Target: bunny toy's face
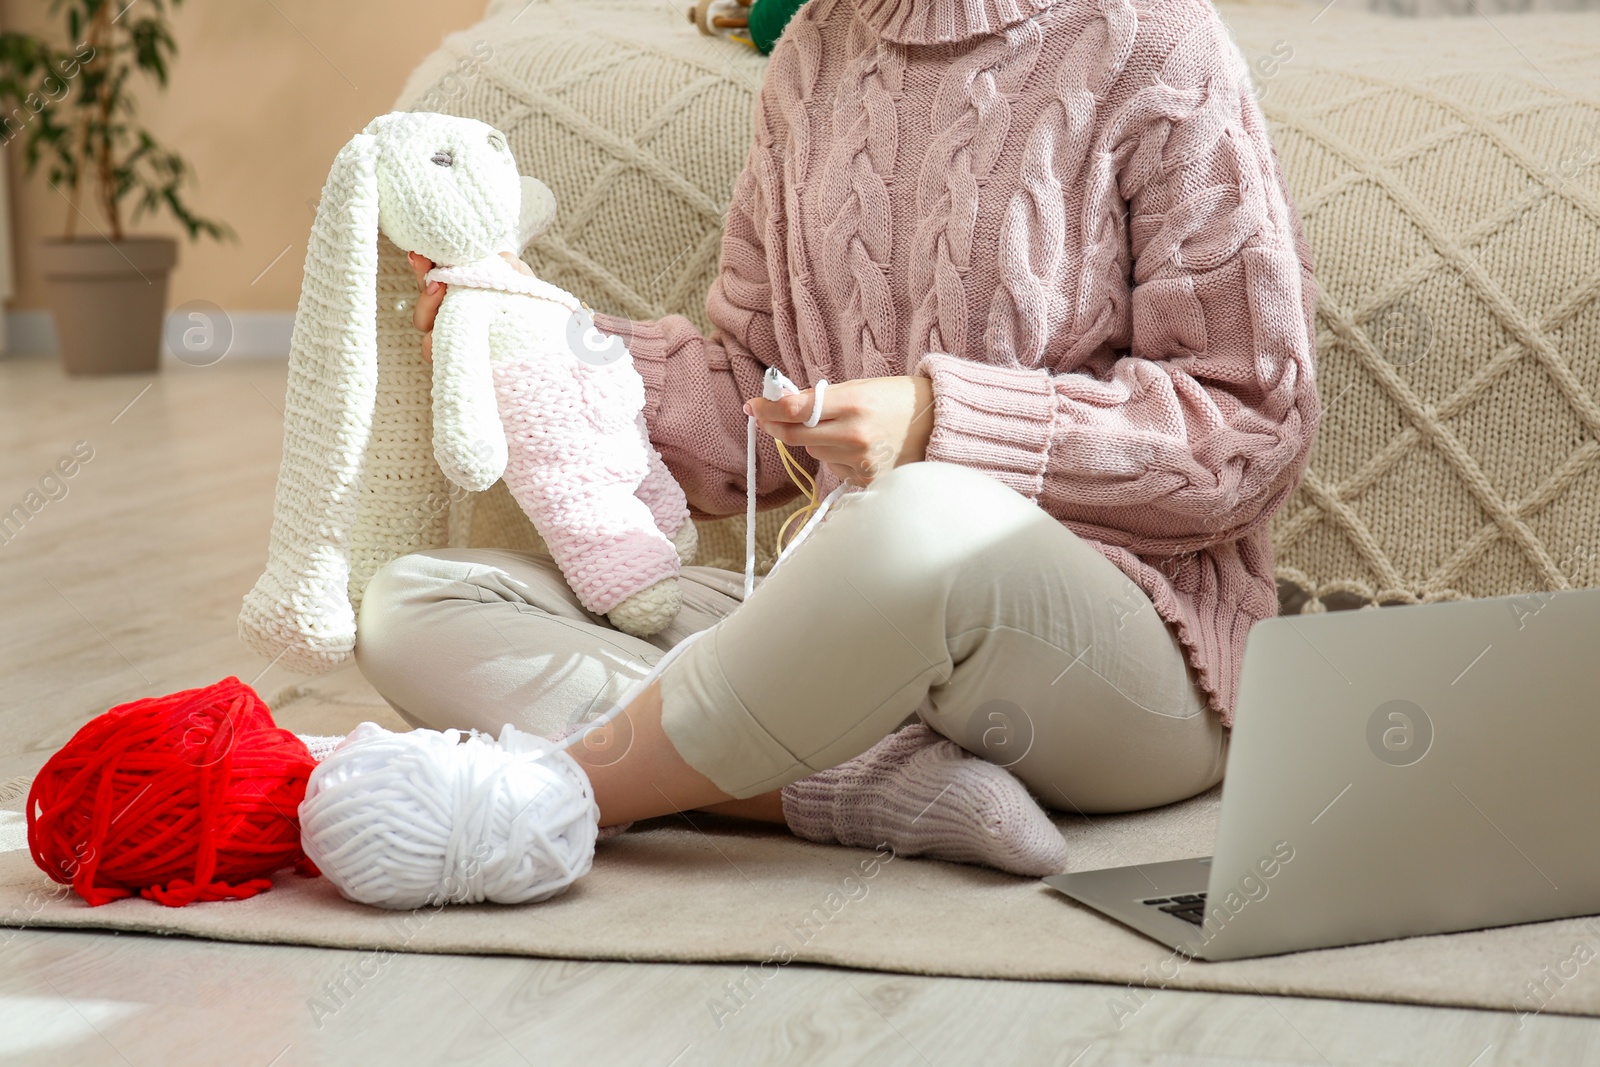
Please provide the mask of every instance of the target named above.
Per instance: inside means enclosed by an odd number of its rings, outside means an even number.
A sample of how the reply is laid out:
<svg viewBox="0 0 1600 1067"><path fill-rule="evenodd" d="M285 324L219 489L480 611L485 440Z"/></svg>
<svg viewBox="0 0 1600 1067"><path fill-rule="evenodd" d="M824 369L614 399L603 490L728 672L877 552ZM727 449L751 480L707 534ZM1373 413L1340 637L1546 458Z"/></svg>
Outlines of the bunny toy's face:
<svg viewBox="0 0 1600 1067"><path fill-rule="evenodd" d="M402 250L418 252L438 264L455 265L487 257L516 234L522 194L516 164L502 133L487 124L476 120L430 113L408 112L385 115L367 127L377 143L376 174L379 197L379 227Z"/></svg>

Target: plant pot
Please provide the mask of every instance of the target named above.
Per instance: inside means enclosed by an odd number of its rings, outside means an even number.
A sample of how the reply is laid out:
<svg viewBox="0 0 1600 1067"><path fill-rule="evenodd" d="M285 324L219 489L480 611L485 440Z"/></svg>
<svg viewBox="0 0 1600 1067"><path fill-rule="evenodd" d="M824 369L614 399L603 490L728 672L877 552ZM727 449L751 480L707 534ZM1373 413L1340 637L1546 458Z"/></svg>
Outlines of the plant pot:
<svg viewBox="0 0 1600 1067"><path fill-rule="evenodd" d="M169 274L177 259L177 239L165 236L127 237L117 242L98 237L43 240L39 259L47 284L64 366L71 376L154 372L159 367Z"/></svg>

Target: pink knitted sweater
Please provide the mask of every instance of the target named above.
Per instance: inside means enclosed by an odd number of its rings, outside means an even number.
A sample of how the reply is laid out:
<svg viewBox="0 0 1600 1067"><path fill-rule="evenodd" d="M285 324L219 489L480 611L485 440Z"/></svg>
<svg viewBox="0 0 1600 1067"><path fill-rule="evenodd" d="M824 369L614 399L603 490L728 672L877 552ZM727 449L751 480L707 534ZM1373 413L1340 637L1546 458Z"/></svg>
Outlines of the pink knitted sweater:
<svg viewBox="0 0 1600 1067"><path fill-rule="evenodd" d="M755 140L736 184L706 309L715 330L706 338L681 314L647 322L596 314L599 329L623 336L646 383L649 432L698 515L732 515L744 506L745 399L759 394L763 366L776 366L797 383L919 373L933 381L934 427L926 458L977 467L1036 502L1135 579L1176 632L1212 704L1229 723L1248 628L1278 610L1267 522L1300 480L1320 410L1313 379L1312 258L1239 52L1207 0L809 0L792 20L774 51L755 109ZM757 485L764 505L780 504L794 493L768 440Z"/></svg>

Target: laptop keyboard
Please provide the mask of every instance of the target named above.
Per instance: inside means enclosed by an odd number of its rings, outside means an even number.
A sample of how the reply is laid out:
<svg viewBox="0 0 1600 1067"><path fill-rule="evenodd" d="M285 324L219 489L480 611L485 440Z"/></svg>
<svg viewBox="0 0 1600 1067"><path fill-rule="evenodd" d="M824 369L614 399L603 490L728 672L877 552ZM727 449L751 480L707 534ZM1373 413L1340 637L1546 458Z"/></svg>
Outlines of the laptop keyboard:
<svg viewBox="0 0 1600 1067"><path fill-rule="evenodd" d="M1190 923L1198 927L1203 924L1206 899L1205 893L1147 899L1142 902L1149 906L1157 907L1160 911Z"/></svg>

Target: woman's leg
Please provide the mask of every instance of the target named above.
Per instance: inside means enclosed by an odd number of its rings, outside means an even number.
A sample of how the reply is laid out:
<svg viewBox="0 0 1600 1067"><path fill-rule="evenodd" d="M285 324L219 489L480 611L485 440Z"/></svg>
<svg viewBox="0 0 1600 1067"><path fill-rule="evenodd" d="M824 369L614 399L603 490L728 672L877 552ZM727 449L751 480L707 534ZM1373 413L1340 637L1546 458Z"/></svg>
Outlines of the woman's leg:
<svg viewBox="0 0 1600 1067"><path fill-rule="evenodd" d="M432 729L476 729L496 735L506 722L545 736L600 715L642 677L667 649L732 612L742 597L741 576L711 568L685 567L682 576L683 608L671 625L646 641L623 633L581 606L549 555L489 549L444 549L408 554L381 568L369 582L362 601L355 658L362 673L406 721Z"/></svg>
<svg viewBox="0 0 1600 1067"><path fill-rule="evenodd" d="M1028 792L1056 809L1081 813L1137 810L1186 798L1214 785L1222 775L1227 739L1219 717L1208 709L1180 645L1142 591L1093 547L1060 527L1038 526L1038 545L1014 544L1007 575L992 576L993 595L980 595L951 609L951 617L967 615L966 629L949 625L952 665L948 682L933 686L919 713L925 723L901 730L855 759L788 784L780 792L788 828L806 839L875 848L887 842L899 853L975 862L1026 875L1062 870L1064 843L1050 824L1029 816L1037 807Z"/></svg>
<svg viewBox="0 0 1600 1067"><path fill-rule="evenodd" d="M362 601L356 659L359 669L401 717L414 726L435 729L474 729L496 735L505 723L548 737L604 714L672 646L728 615L743 599L742 575L714 568L686 566L679 577L684 606L669 627L646 640L627 635L583 607L549 555L493 549L442 549L409 554L382 567L369 583ZM640 705L615 728L588 733L571 750L603 789L610 780L602 768L621 759L634 746L632 724L659 722ZM783 823L782 807L775 792L767 797L730 802L718 813ZM683 765L661 739L653 746L698 784L704 779ZM628 774L640 773L643 756L628 763ZM621 809L609 800L603 808L608 814ZM608 827L630 818L605 818Z"/></svg>
<svg viewBox="0 0 1600 1067"><path fill-rule="evenodd" d="M733 621L700 641L618 720L572 752L590 772L606 823L742 799L722 810L771 816L776 808L768 790L856 757L919 709L945 735L1013 770L1052 805L1085 810L1122 810L1181 799L1219 778L1224 733L1195 692L1177 644L1133 582L1038 508L983 474L943 464L914 464L893 472L839 505L834 516ZM406 589L447 553L428 553L389 565L390 577L411 579L368 587L357 661L402 714L427 726L470 725L461 715L483 714L485 728L509 719L547 732L597 714L642 672L604 653L561 653L560 622L514 607L530 598L526 587L503 592L437 587L479 583L485 569L427 575L426 613ZM548 700L569 658L588 668L590 700ZM501 625L475 628L436 609L453 599L463 611L487 607L500 614ZM702 622L737 604L737 576L710 571L728 584ZM671 631L656 638L662 647L685 636ZM634 640L606 629L604 643ZM540 678L526 685L531 655ZM604 626L575 608L577 621ZM674 631L697 625L681 615Z"/></svg>
<svg viewBox="0 0 1600 1067"><path fill-rule="evenodd" d="M1051 806L1088 811L1128 810L1175 801L1205 789L1221 776L1225 732L1196 689L1179 644L1138 587L1094 549L1027 500L986 475L958 466L924 462L901 467L840 502L831 518L736 615L695 643L660 677L660 695L640 704L640 714L688 766L729 797L752 797L848 761L894 730L913 711L962 747L1005 765ZM625 779L617 777L617 802L649 807L648 784L624 799Z"/></svg>

